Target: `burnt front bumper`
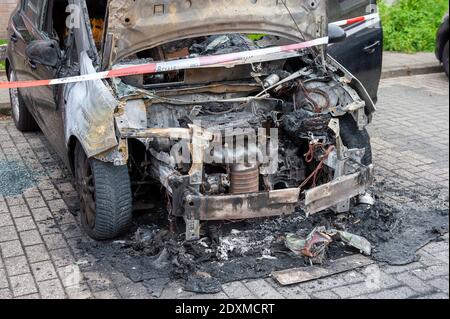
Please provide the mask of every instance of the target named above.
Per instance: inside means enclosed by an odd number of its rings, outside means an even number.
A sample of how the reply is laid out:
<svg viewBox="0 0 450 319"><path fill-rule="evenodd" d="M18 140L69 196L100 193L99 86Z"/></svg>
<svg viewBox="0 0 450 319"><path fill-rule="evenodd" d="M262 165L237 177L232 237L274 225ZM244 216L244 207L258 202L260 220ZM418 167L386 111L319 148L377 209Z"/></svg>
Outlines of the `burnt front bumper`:
<svg viewBox="0 0 450 319"><path fill-rule="evenodd" d="M328 183L309 190L305 192L304 209L307 214L312 214L317 213L326 209L331 208L344 202L348 202L353 198L359 195L364 195L367 191L369 187L373 182L374 176L374 165L370 165L362 168L358 172L340 177Z"/></svg>
<svg viewBox="0 0 450 319"><path fill-rule="evenodd" d="M232 195L202 196L187 195L185 203L185 210L186 214L200 220L233 220L286 215L291 214L298 205L300 194L300 188L288 189L246 194Z"/></svg>
<svg viewBox="0 0 450 319"><path fill-rule="evenodd" d="M193 221L228 220L237 220L255 218L280 216L292 214L298 206L303 208L308 215L316 213L331 208L359 195L366 194L368 187L373 183L374 171L373 164L353 174L342 176L326 184L310 189L306 191L304 200L300 200L300 188L295 188L247 194L231 195L204 196L200 195L186 195L184 203L184 210L187 220ZM191 223L194 233L199 225Z"/></svg>

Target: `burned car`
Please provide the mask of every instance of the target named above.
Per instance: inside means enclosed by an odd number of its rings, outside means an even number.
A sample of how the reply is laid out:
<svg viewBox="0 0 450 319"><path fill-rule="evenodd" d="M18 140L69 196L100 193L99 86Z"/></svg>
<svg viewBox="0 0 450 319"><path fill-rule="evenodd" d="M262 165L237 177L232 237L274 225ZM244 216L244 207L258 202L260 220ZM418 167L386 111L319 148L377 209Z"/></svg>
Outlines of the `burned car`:
<svg viewBox="0 0 450 319"><path fill-rule="evenodd" d="M215 1L198 0L188 1L125 1L43 0L38 1L21 1L10 22L11 41L8 50L7 70L10 81L41 80L107 72L111 77L61 85L14 89L10 90L13 117L18 129L28 131L40 127L57 152L74 173L81 206L81 224L88 235L97 240L111 239L127 231L132 221L133 201L147 184L157 182L162 190L169 220L185 220L187 240L199 239L202 221L237 220L286 215L300 207L309 215L328 209L343 213L360 200L367 200L366 192L374 177L370 141L366 128L375 113L374 97L357 78L327 53L327 43L313 40L323 39L335 42L346 38L342 29L328 26L327 1L313 0L287 1ZM304 48L300 43L314 43Z"/></svg>

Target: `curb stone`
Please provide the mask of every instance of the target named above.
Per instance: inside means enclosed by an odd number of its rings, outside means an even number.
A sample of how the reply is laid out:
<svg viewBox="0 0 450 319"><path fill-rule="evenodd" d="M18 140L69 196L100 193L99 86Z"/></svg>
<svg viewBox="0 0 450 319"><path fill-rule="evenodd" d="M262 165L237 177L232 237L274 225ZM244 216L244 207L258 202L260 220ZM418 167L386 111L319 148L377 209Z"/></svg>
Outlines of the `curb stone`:
<svg viewBox="0 0 450 319"><path fill-rule="evenodd" d="M12 115L11 114L10 104L8 103L1 103L0 106L0 115L8 116Z"/></svg>
<svg viewBox="0 0 450 319"><path fill-rule="evenodd" d="M442 73L444 68L440 65L434 64L423 64L425 65L414 67L409 67L394 69L387 70L383 70L382 74L381 79L393 78L398 77L429 74L436 73Z"/></svg>

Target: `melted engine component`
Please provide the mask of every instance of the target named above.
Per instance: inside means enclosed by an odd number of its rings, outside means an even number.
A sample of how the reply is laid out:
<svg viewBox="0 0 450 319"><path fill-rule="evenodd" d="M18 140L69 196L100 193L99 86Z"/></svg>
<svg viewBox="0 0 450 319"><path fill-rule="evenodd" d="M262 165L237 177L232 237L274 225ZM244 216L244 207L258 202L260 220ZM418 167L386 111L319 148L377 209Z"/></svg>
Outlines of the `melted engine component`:
<svg viewBox="0 0 450 319"><path fill-rule="evenodd" d="M206 194L213 195L222 194L227 192L227 191L230 187L230 183L229 176L226 174L221 174L217 173L219 174L210 174L205 176L205 181L203 185L204 190Z"/></svg>
<svg viewBox="0 0 450 319"><path fill-rule="evenodd" d="M269 72L251 74L267 92L263 98L262 93L253 97L244 92L207 94L202 92L180 95L175 98L167 97L165 103L154 103L148 107L148 127L185 127L195 125L207 130L215 136L206 153L204 164L204 174L201 192L206 195L237 194L257 193L264 190L279 190L299 187L313 176L313 186L317 181L328 182L331 174L324 176L320 161L322 148L332 147L336 142L333 131L329 127L332 116L332 109L348 105L352 102L350 95L344 89L338 79L324 76L312 66L304 67L296 78L285 70L284 62L280 64L269 64L276 69ZM278 127L278 162L268 164L260 159L274 158L263 153L261 149L250 146L250 139L254 137L257 142L260 128L267 130ZM207 52L228 50L235 45L231 37L216 36L190 45L190 51ZM175 141L160 138L153 140L149 146L158 151L169 153ZM236 142L242 138L246 141L242 143ZM228 139L231 131L233 140ZM240 98L245 102L236 102Z"/></svg>
<svg viewBox="0 0 450 319"><path fill-rule="evenodd" d="M311 112L305 109L299 109L295 111L284 116L282 124L282 128L293 141L298 143L301 139L305 140L310 138L312 133L316 137L328 137L329 125L330 121L332 117L329 113L324 114Z"/></svg>
<svg viewBox="0 0 450 319"><path fill-rule="evenodd" d="M230 190L232 194L238 194L255 193L259 192L259 166L258 162L253 164L238 164L232 165L231 172L230 176L231 176Z"/></svg>
<svg viewBox="0 0 450 319"><path fill-rule="evenodd" d="M274 190L292 188L297 187L305 180L306 176L306 167L304 162L301 157L299 148L294 145L288 142L283 142L280 148L279 157L279 163L277 172L274 174L268 175L266 181L266 185L270 190Z"/></svg>

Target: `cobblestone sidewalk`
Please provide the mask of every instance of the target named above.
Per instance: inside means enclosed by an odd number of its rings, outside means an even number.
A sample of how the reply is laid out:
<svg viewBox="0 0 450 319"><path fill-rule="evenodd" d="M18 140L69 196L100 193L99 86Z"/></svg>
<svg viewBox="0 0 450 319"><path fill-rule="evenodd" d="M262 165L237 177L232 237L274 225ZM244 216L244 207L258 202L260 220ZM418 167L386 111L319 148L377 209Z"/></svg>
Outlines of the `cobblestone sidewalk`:
<svg viewBox="0 0 450 319"><path fill-rule="evenodd" d="M9 169L7 175L16 179L15 187L20 187L21 174L29 170L37 179L36 185L26 185L24 192L17 196L0 196L0 298L152 298L142 284L132 282L110 267L99 268L77 248L77 241L84 238L71 212L76 199L69 172L63 167L40 133L22 134L15 129L12 121L0 121L0 164L14 162L18 165ZM432 189L444 196L448 203L449 175L449 99L448 80L442 73L383 80L380 91L379 109L371 129L378 178L396 181L404 187L418 192ZM419 261L407 266L395 267L379 264L324 279L290 287L280 287L271 279L242 281L225 285L222 293L215 295L196 295L182 291L180 283L172 282L164 291L161 298L377 298L449 298L449 238L447 234L439 241L431 243L421 250ZM402 202L403 198L390 198ZM8 189L12 193L18 190Z"/></svg>

